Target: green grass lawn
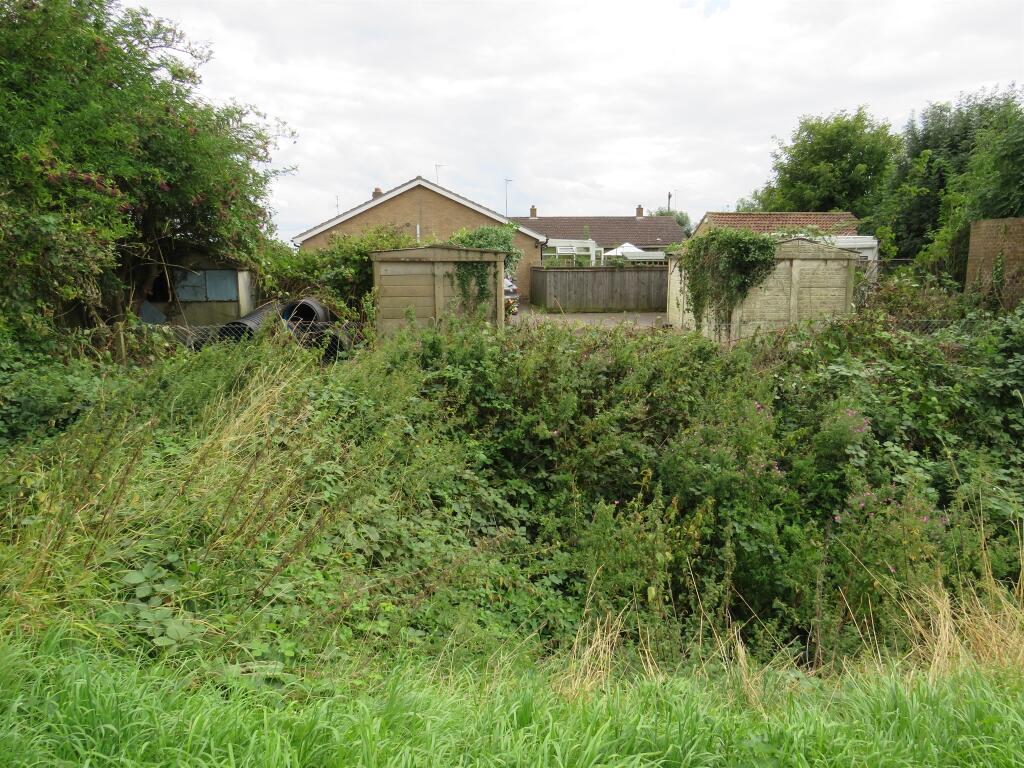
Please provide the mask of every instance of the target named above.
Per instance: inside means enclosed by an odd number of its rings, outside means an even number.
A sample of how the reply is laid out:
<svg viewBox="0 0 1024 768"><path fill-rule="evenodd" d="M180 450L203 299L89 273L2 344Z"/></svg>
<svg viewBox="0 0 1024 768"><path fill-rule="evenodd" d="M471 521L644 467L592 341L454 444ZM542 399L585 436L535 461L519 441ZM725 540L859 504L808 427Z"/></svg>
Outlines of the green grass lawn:
<svg viewBox="0 0 1024 768"><path fill-rule="evenodd" d="M558 684L555 670L503 668L453 671L413 662L400 663L381 674L373 664L276 686L203 664L154 665L146 660L100 654L62 641L42 644L13 643L0 650L0 764L14 766L642 766L769 766L776 765L883 766L1024 765L1024 678L1015 674L964 672L930 681L922 674L901 675L883 671L848 673L827 680L791 672L766 672L745 681L734 671L680 673L662 678L610 681L590 693L574 695Z"/></svg>

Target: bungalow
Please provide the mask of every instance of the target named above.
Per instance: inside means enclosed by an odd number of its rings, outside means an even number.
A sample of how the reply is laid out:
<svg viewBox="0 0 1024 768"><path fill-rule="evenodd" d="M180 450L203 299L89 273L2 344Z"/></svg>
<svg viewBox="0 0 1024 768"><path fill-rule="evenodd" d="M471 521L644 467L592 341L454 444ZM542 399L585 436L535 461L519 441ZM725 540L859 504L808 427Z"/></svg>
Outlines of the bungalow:
<svg viewBox="0 0 1024 768"><path fill-rule="evenodd" d="M693 233L698 235L712 228L727 228L744 229L760 233L809 236L843 249L856 251L865 262L877 262L879 255L879 245L876 237L857 235L860 220L850 212L706 212Z"/></svg>
<svg viewBox="0 0 1024 768"><path fill-rule="evenodd" d="M536 205L531 207L529 217L510 217L516 222L546 236L548 243L543 253L545 257L574 255L589 260L591 264L601 263L606 253L628 244L640 250L650 252L661 252L661 256L652 253L650 259L664 259L663 253L667 247L686 239L685 231L672 216L645 216L643 206L638 205L634 216L538 216Z"/></svg>
<svg viewBox="0 0 1024 768"><path fill-rule="evenodd" d="M409 232L419 242L443 241L462 228L511 223L511 219L421 177L417 177L387 191L375 188L370 199L297 235L292 241L301 249L315 249L325 247L334 234L357 234L375 226L392 225ZM529 267L540 265L541 249L548 239L543 234L517 222L518 230L514 243L524 253L516 272L517 283L525 299L529 297Z"/></svg>

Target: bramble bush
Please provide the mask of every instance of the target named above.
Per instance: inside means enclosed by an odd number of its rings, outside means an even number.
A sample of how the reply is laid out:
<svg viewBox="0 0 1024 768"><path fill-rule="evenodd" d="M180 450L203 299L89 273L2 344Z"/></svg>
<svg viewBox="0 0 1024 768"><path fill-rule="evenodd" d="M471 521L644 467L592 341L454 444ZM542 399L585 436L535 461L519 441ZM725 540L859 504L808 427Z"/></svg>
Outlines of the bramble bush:
<svg viewBox="0 0 1024 768"><path fill-rule="evenodd" d="M520 642L540 654L569 646L586 616L624 612L628 635L668 659L735 632L757 656L786 652L823 665L863 649L864 638L895 652L905 640L904 590L939 585L957 593L991 577L996 589L1010 589L1019 581L1024 429L1024 310L1011 315L966 318L930 335L897 330L880 311L745 343L728 352L702 337L666 332L524 324L501 331L471 323L401 335L331 366L282 335L175 356L131 375L48 441L14 453L3 471L0 564L3 620L30 627L70 613L157 653L197 644L236 659L292 666L335 661L359 647L441 649L475 655Z"/></svg>

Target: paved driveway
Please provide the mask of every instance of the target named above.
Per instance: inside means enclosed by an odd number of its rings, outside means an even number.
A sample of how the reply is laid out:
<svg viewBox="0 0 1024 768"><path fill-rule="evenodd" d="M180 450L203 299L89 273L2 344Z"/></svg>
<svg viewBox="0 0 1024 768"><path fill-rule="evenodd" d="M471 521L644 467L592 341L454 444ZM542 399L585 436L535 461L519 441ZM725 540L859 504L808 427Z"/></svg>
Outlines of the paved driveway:
<svg viewBox="0 0 1024 768"><path fill-rule="evenodd" d="M575 324L605 326L616 326L622 324L629 324L641 327L660 327L668 323L666 313L625 312L619 313L559 313L542 311L524 303L521 307L519 314L513 317L513 323L536 322L554 322L566 324Z"/></svg>

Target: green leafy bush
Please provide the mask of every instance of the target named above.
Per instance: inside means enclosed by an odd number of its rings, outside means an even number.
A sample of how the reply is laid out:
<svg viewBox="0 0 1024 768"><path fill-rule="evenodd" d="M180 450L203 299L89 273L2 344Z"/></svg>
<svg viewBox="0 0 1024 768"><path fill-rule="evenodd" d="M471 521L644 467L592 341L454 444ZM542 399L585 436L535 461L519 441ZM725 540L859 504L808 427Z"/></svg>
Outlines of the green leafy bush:
<svg viewBox="0 0 1024 768"><path fill-rule="evenodd" d="M359 234L344 234L332 236L325 247L317 249L282 250L264 269L261 280L266 291L275 295L288 296L317 295L338 305L356 307L373 288L373 274L370 254L374 251L416 247L416 239L393 226L385 225L369 229Z"/></svg>
<svg viewBox="0 0 1024 768"><path fill-rule="evenodd" d="M326 662L368 642L379 648L456 649L471 656L492 652L515 637L538 654L570 647L582 622L605 611L629 617L624 640L653 646L664 659L736 632L756 656L785 651L822 665L860 651L864 638L897 651L906 641L904 590L928 586L968 590L981 578L1005 590L1019 579L1024 429L1024 312L999 318L972 316L931 334L901 331L878 312L838 321L814 333L801 328L726 351L696 335L530 324L499 331L471 323L398 336L328 368L285 335L173 357L135 375L47 444L17 451L1 477L0 589L5 620L32 624L57 611L99 618L98 630L153 649L211 645L228 657L293 665Z"/></svg>
<svg viewBox="0 0 1024 768"><path fill-rule="evenodd" d="M515 238L518 233L518 227L513 223L503 225L491 226L483 226L472 229L463 228L455 233L449 238L448 243L465 247L500 251L505 253L505 269L506 275L514 275L518 264L523 255L523 251L515 245Z"/></svg>

